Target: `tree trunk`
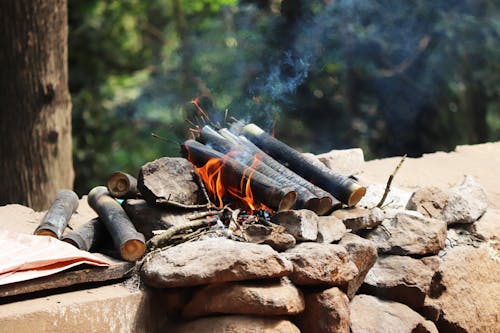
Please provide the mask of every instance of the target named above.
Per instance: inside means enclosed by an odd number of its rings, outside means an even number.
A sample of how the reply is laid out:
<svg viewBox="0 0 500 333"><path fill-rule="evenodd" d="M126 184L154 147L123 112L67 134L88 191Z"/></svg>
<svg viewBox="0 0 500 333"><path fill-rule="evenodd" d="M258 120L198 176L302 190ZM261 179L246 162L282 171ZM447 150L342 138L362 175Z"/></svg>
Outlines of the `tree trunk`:
<svg viewBox="0 0 500 333"><path fill-rule="evenodd" d="M67 0L7 0L0 2L0 63L2 67L0 77L0 132L2 137L0 141L0 204L15 203L25 204L37 210L47 208L56 195L57 190L64 188L72 188L74 175L73 171L71 149L71 103L68 88L67 51Z"/></svg>

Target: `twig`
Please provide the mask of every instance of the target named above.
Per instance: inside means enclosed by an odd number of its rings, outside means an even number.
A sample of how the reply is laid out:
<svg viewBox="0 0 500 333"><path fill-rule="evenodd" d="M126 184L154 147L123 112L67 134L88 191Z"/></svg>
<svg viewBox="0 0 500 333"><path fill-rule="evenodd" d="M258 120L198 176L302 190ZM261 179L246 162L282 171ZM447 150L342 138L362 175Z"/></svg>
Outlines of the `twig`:
<svg viewBox="0 0 500 333"><path fill-rule="evenodd" d="M405 159L407 155L408 154L405 154L400 161L391 175L390 175L388 180L386 186L384 193L380 201L377 205L376 207L381 208L385 201L390 191L390 187L393 180L396 174L400 168Z"/></svg>
<svg viewBox="0 0 500 333"><path fill-rule="evenodd" d="M180 202L171 201L167 199L161 198L155 200L156 204L166 204L177 207L187 209L198 209L205 208L209 209L213 205L210 201L206 204L193 204L193 205L178 203Z"/></svg>
<svg viewBox="0 0 500 333"><path fill-rule="evenodd" d="M176 226L171 227L164 232L153 237L147 242L147 246L152 249L160 248L164 246L174 235L183 231L191 229L196 229L210 225L211 220L206 219L204 220L199 220L191 221L188 223Z"/></svg>
<svg viewBox="0 0 500 333"><path fill-rule="evenodd" d="M219 209L214 211L206 211L192 214L188 216L187 217L188 220L195 220L209 216L217 215L221 214L220 213Z"/></svg>

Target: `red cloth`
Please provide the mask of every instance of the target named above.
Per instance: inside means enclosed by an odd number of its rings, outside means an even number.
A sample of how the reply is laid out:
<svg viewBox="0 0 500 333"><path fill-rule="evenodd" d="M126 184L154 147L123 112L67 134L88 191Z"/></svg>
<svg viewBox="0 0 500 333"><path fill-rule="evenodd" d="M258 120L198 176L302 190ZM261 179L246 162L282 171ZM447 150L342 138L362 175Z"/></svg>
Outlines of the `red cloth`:
<svg viewBox="0 0 500 333"><path fill-rule="evenodd" d="M42 236L25 234L6 230L0 230L0 285L3 285L50 275L81 264L88 264L98 266L109 266L110 263L88 252L80 250L72 245L49 236Z"/></svg>

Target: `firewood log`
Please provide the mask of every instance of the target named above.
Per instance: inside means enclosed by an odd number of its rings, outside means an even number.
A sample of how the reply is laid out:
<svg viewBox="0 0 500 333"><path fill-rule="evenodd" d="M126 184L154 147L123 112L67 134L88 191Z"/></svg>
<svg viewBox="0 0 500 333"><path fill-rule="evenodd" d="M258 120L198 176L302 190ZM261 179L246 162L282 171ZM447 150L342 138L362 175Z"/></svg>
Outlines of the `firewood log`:
<svg viewBox="0 0 500 333"><path fill-rule="evenodd" d="M81 250L88 251L95 249L101 245L103 245L106 239L110 237L110 236L104 224L98 218L94 218L83 224L62 238L62 240L73 245Z"/></svg>
<svg viewBox="0 0 500 333"><path fill-rule="evenodd" d="M323 167L310 163L304 156L294 149L273 137L254 124L249 124L243 127L242 134L265 152L279 161L286 163L290 169L315 185L324 189L345 204L349 206L354 206L359 202L366 192L366 188L360 185L352 179L336 173L325 166Z"/></svg>
<svg viewBox="0 0 500 333"><path fill-rule="evenodd" d="M120 205L110 194L104 186L99 186L92 189L88 196L88 203L96 212L110 234L113 240L115 247L120 253L121 257L125 260L130 261L135 261L142 257L146 251L145 240L144 236L136 230L133 224L128 217L126 213Z"/></svg>
<svg viewBox="0 0 500 333"><path fill-rule="evenodd" d="M121 171L113 172L108 178L107 183L107 188L110 194L115 198L128 199L136 198L138 194L137 183L137 179L129 174Z"/></svg>
<svg viewBox="0 0 500 333"><path fill-rule="evenodd" d="M218 159L221 166L221 173L222 181L225 186L239 191L243 193L241 185L246 183L250 180L250 187L254 196L265 205L270 208L278 211L291 209L296 201L297 195L296 191L290 187L283 187L279 184L256 170L249 171L249 167L228 156L206 146L201 143L194 140L187 140L181 147L183 152L192 163L199 168L204 166L211 159Z"/></svg>
<svg viewBox="0 0 500 333"><path fill-rule="evenodd" d="M72 215L76 210L78 208L79 202L78 196L72 190L62 190L57 193L55 198L46 214L44 216L41 223L34 232L35 235L46 235L60 239Z"/></svg>

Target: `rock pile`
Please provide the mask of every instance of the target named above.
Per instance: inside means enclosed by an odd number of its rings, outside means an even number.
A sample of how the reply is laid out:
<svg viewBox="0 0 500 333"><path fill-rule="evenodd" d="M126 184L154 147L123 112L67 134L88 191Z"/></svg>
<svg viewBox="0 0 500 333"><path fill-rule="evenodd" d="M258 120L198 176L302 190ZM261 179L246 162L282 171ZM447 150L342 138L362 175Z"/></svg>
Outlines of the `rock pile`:
<svg viewBox="0 0 500 333"><path fill-rule="evenodd" d="M420 189L413 194L395 190L400 196L387 207L373 208L381 197L366 198L361 202L366 206L334 212L331 216L320 217L306 210L280 213L273 218L273 223L280 224L295 238L296 244L280 248L219 238L190 242L150 253L145 259L141 269L142 280L164 298L166 315L175 321L168 326L169 332L287 332L327 333L333 332L500 332L499 302L500 297L498 241L493 230L500 214L494 210L485 215L487 204L486 191L471 177L466 177L462 184L447 190L432 188ZM375 184L372 189L383 188L382 184Z"/></svg>

